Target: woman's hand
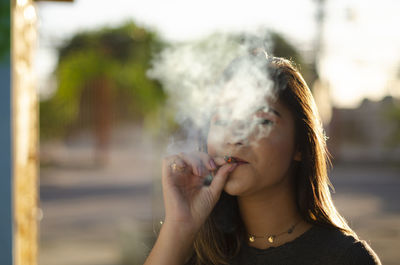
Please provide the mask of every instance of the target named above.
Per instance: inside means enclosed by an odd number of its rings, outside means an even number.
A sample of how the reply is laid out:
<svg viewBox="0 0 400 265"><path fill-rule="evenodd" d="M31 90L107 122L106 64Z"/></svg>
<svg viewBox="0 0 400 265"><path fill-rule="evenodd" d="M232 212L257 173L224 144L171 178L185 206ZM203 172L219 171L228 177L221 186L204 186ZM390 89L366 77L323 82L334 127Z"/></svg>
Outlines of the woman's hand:
<svg viewBox="0 0 400 265"><path fill-rule="evenodd" d="M227 175L236 167L236 164L227 164L223 158L219 157L213 159L208 154L201 152L187 154L183 153L167 157L163 159L162 174L162 180L165 210L165 221L164 225L171 225L178 228L182 231L186 232L188 236L192 236L197 233L201 226L209 215L218 200L227 179ZM214 176L210 186L203 185L205 179L212 171Z"/></svg>

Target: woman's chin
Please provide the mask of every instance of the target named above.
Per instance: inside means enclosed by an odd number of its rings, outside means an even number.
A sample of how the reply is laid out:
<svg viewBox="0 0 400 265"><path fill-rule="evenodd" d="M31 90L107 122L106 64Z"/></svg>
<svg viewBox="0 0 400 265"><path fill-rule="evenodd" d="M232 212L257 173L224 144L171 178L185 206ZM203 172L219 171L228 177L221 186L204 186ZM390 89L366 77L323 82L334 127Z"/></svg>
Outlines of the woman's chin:
<svg viewBox="0 0 400 265"><path fill-rule="evenodd" d="M224 191L230 195L235 196L240 196L245 190L245 186L244 180L234 172L232 172L228 178L227 182L226 182L224 187Z"/></svg>
<svg viewBox="0 0 400 265"><path fill-rule="evenodd" d="M237 189L227 186L229 187L226 186L228 185L225 185L224 190L226 193L232 196L240 196L241 192Z"/></svg>

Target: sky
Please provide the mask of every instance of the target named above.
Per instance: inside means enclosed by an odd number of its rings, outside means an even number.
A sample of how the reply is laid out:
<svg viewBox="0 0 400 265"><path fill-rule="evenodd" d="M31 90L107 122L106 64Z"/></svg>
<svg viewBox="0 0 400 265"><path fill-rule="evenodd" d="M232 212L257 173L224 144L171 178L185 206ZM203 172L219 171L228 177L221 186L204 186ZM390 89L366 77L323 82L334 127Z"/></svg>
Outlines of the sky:
<svg viewBox="0 0 400 265"><path fill-rule="evenodd" d="M157 0L138 1L134 0L76 0L72 3L54 2L37 2L38 30L39 34L35 67L38 74L39 91L44 94L49 89L49 77L55 66L56 60L56 47L75 33L82 30L121 24L130 19L139 24L155 30L169 41L188 41L198 39L215 32L234 32L244 30L252 30L263 27L270 28L282 34L301 50L309 51L314 48L313 44L316 33L316 0L283 0L277 1L235 0L204 0L200 1L174 0L167 1ZM319 68L322 81L328 85L331 104L338 107L355 107L366 97L376 101L386 95L400 96L400 87L396 77L400 80L400 34L396 28L400 23L400 1L394 0L326 0L326 17L323 29L322 50Z"/></svg>

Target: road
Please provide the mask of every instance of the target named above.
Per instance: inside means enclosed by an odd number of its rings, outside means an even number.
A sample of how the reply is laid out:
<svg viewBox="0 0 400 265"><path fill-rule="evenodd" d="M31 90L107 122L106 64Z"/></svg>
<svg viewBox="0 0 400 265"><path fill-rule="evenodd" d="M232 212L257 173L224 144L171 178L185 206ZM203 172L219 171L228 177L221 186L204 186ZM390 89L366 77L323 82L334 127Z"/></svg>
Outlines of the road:
<svg viewBox="0 0 400 265"><path fill-rule="evenodd" d="M337 192L332 196L336 206L348 221L351 227L356 231L360 238L367 241L380 257L383 264L388 265L393 265L398 264L400 257L400 226L400 169L395 167L374 167L365 165L351 166L336 166L331 174L331 179Z"/></svg>

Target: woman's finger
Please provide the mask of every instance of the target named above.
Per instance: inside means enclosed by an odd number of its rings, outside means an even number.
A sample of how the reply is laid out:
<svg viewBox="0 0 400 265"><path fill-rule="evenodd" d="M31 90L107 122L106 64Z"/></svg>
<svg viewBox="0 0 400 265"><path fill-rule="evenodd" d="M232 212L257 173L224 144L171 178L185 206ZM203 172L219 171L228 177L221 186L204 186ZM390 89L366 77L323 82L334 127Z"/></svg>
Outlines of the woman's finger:
<svg viewBox="0 0 400 265"><path fill-rule="evenodd" d="M234 170L238 164L234 163L232 164L227 164L222 166L218 171L214 177L209 187L213 195L217 198L219 198L221 192L227 180L228 174Z"/></svg>
<svg viewBox="0 0 400 265"><path fill-rule="evenodd" d="M210 174L211 171L215 171L220 167L226 164L228 164L227 163L224 157L220 156L213 157L206 153L202 152L197 152L193 154L201 159L202 165L206 172L202 171L202 176Z"/></svg>
<svg viewBox="0 0 400 265"><path fill-rule="evenodd" d="M201 176L205 173L203 169L203 166L201 160L198 156L192 154L184 153L180 153L178 156L187 164L192 168L192 171L194 175Z"/></svg>
<svg viewBox="0 0 400 265"><path fill-rule="evenodd" d="M212 158L209 154L202 152L196 152L195 154L200 160L205 171L202 173L204 173L203 175L207 174L211 171L213 171L217 170L218 166L213 157Z"/></svg>
<svg viewBox="0 0 400 265"><path fill-rule="evenodd" d="M183 172L187 167L186 163L178 156L176 155L172 155L174 156L169 156L164 158L163 161L163 169L167 170L170 172L174 173L179 172L177 171Z"/></svg>
<svg viewBox="0 0 400 265"><path fill-rule="evenodd" d="M217 157L213 157L214 160L217 166L221 166L227 164L227 163L224 157L220 156L215 156Z"/></svg>

